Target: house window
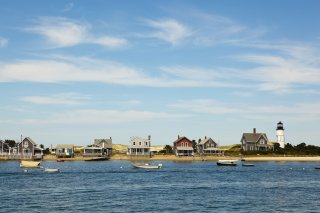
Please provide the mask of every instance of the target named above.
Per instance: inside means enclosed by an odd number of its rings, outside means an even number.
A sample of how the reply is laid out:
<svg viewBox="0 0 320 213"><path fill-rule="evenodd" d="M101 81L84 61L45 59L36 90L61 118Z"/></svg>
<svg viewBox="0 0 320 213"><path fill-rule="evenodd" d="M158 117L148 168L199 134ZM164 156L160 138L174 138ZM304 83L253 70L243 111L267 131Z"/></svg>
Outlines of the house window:
<svg viewBox="0 0 320 213"><path fill-rule="evenodd" d="M136 145L135 141L134 143L133 141L133 145Z"/></svg>
<svg viewBox="0 0 320 213"><path fill-rule="evenodd" d="M140 147L141 146L141 142L139 142Z"/></svg>
<svg viewBox="0 0 320 213"><path fill-rule="evenodd" d="M145 142L145 146L148 146L148 142Z"/></svg>
<svg viewBox="0 0 320 213"><path fill-rule="evenodd" d="M265 144L265 143L264 139L260 139L259 143L260 141L260 144Z"/></svg>

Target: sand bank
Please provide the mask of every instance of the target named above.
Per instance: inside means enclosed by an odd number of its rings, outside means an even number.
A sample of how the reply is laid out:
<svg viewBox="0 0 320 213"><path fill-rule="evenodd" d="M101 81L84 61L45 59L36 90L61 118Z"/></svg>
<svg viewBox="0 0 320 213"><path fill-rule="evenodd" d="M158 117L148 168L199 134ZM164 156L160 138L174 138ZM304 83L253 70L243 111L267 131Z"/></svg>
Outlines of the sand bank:
<svg viewBox="0 0 320 213"><path fill-rule="evenodd" d="M179 157L172 155L156 155L151 158L149 156L143 157L132 157L124 155L113 155L110 160L117 160L140 161L214 161L228 159L236 160L240 160L242 159L240 157L234 156L208 156L202 157L198 156L194 157ZM307 156L302 157L284 156L245 156L242 158L246 161L275 161L279 162L283 161L284 162L288 161L297 162L320 162L320 156ZM61 158L62 160L67 161L83 161L86 159L80 156L79 157L71 158ZM53 155L47 155L42 159L45 161L55 161L58 159ZM7 160L5 159L1 159L0 157L0 160Z"/></svg>

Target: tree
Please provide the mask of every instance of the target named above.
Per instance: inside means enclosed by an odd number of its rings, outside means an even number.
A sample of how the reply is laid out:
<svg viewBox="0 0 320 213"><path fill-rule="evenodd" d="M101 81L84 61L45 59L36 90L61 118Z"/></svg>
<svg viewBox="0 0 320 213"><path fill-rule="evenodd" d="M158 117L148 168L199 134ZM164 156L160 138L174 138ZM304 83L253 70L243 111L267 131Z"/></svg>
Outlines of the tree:
<svg viewBox="0 0 320 213"><path fill-rule="evenodd" d="M5 140L5 143L9 145L10 148L11 146L11 148L16 146L17 143L13 140Z"/></svg>
<svg viewBox="0 0 320 213"><path fill-rule="evenodd" d="M172 154L173 153L173 149L172 146L168 145L167 144L164 148L164 149L167 155L168 154Z"/></svg>
<svg viewBox="0 0 320 213"><path fill-rule="evenodd" d="M40 148L44 149L44 145L42 144L40 144Z"/></svg>
<svg viewBox="0 0 320 213"><path fill-rule="evenodd" d="M197 150L197 144L195 140L192 140L192 146L195 153Z"/></svg>

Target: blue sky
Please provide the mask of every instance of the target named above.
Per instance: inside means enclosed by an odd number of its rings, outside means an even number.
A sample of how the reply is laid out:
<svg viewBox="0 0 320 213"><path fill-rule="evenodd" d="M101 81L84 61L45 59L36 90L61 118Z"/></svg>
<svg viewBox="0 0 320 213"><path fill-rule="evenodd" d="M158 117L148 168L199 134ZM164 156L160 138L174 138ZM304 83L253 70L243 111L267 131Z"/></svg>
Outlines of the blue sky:
<svg viewBox="0 0 320 213"><path fill-rule="evenodd" d="M254 127L260 132L265 132L271 141L275 140L276 122L284 122L286 141L292 144L302 143L320 145L320 89L320 1L252 1L193 1L189 0L173 1L131 1L127 0L113 1L25 1L3 0L0 9L0 100L0 138L20 140L20 135L32 137L37 143L48 146L60 143L69 143L84 145L92 143L94 139L112 137L114 143L127 144L131 136L152 137L153 145L171 144L179 134L196 140L205 136L211 137L223 145L239 143L242 132L251 132Z"/></svg>

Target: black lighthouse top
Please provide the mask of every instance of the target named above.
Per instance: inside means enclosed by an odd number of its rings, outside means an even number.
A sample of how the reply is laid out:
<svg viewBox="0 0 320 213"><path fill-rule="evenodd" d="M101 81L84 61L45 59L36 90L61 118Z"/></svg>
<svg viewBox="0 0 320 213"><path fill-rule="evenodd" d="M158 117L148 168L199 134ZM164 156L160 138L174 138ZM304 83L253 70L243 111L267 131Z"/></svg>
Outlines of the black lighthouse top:
<svg viewBox="0 0 320 213"><path fill-rule="evenodd" d="M283 123L281 121L277 123L277 129L275 130L284 130L283 125Z"/></svg>

